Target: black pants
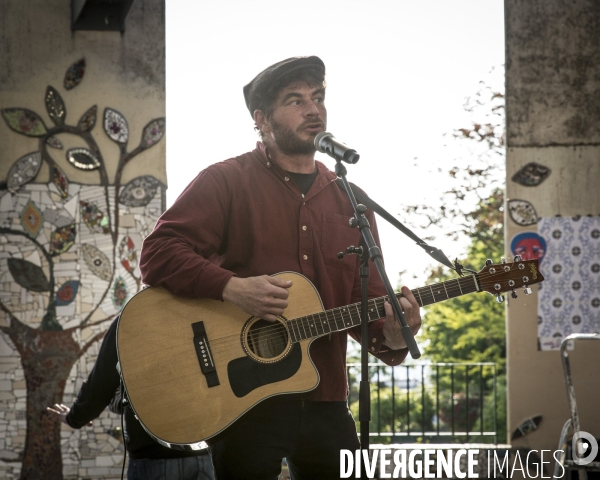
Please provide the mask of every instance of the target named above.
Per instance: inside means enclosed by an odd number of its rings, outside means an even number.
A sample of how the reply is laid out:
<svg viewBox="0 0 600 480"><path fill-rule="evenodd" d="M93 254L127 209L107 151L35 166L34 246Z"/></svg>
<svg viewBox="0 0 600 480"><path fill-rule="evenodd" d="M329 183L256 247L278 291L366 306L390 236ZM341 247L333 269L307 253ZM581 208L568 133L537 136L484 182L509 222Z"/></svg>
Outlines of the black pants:
<svg viewBox="0 0 600 480"><path fill-rule="evenodd" d="M281 471L282 458L286 457L292 480L338 479L340 471L340 450L345 449L353 451L360 448L354 420L345 402L317 402L280 397L257 406L228 430L225 436L210 445L217 480L276 480Z"/></svg>

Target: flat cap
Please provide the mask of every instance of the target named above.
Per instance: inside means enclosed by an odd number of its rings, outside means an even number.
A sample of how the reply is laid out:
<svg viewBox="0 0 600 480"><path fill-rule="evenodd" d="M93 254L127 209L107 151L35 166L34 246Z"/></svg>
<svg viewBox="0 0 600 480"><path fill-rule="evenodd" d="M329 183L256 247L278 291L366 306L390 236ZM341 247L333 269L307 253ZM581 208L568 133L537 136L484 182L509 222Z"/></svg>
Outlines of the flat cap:
<svg viewBox="0 0 600 480"><path fill-rule="evenodd" d="M305 56L303 57L292 57L276 63L270 66L258 74L251 82L244 86L243 91L246 105L252 117L261 99L271 86L275 84L287 74L309 67L316 67L322 70L325 75L325 66L322 60L316 56Z"/></svg>

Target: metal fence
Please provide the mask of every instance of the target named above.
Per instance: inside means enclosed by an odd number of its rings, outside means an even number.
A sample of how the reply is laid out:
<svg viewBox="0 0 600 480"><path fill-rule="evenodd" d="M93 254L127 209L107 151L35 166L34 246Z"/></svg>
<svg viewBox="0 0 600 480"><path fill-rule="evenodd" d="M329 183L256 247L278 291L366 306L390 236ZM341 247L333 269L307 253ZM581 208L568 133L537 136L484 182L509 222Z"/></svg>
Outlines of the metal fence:
<svg viewBox="0 0 600 480"><path fill-rule="evenodd" d="M413 442L439 443L456 442L498 443L498 409L496 363L445 363L409 364L393 367L378 363L369 363L369 379L371 383L371 412L370 437L379 437L380 443ZM360 376L360 363L347 364L347 370L350 390L348 402L356 420L358 420L358 395Z"/></svg>

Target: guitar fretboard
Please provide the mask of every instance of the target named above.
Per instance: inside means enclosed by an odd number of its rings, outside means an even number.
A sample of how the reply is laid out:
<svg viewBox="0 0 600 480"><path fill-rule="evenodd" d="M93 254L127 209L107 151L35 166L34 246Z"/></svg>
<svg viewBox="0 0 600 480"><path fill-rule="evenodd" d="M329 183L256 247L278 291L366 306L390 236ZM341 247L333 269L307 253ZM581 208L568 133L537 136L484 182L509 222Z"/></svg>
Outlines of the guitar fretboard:
<svg viewBox="0 0 600 480"><path fill-rule="evenodd" d="M336 308L306 316L287 320L288 329L293 343L310 338L321 336L334 332L341 331L361 324L360 302L346 306ZM467 294L479 291L477 275L471 275L411 290L418 303L422 307ZM388 295L368 300L368 318L369 322L385 317L384 301L388 300ZM403 294L396 294L397 298L401 298Z"/></svg>

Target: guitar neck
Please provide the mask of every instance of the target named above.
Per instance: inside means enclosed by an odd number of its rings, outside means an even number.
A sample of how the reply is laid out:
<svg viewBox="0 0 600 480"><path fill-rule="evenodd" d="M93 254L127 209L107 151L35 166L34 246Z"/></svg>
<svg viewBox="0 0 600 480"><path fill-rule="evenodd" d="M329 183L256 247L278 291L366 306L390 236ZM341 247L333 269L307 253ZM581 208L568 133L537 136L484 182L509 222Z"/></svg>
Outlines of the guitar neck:
<svg viewBox="0 0 600 480"><path fill-rule="evenodd" d="M360 302L310 315L286 320L292 343L307 339L322 336L332 332L342 331L361 324L361 306ZM478 281L478 276L474 274L411 290L421 307L444 301L481 290ZM384 301L388 300L388 295L368 300L368 316L369 322L385 317ZM403 295L399 293L395 296L399 299Z"/></svg>

